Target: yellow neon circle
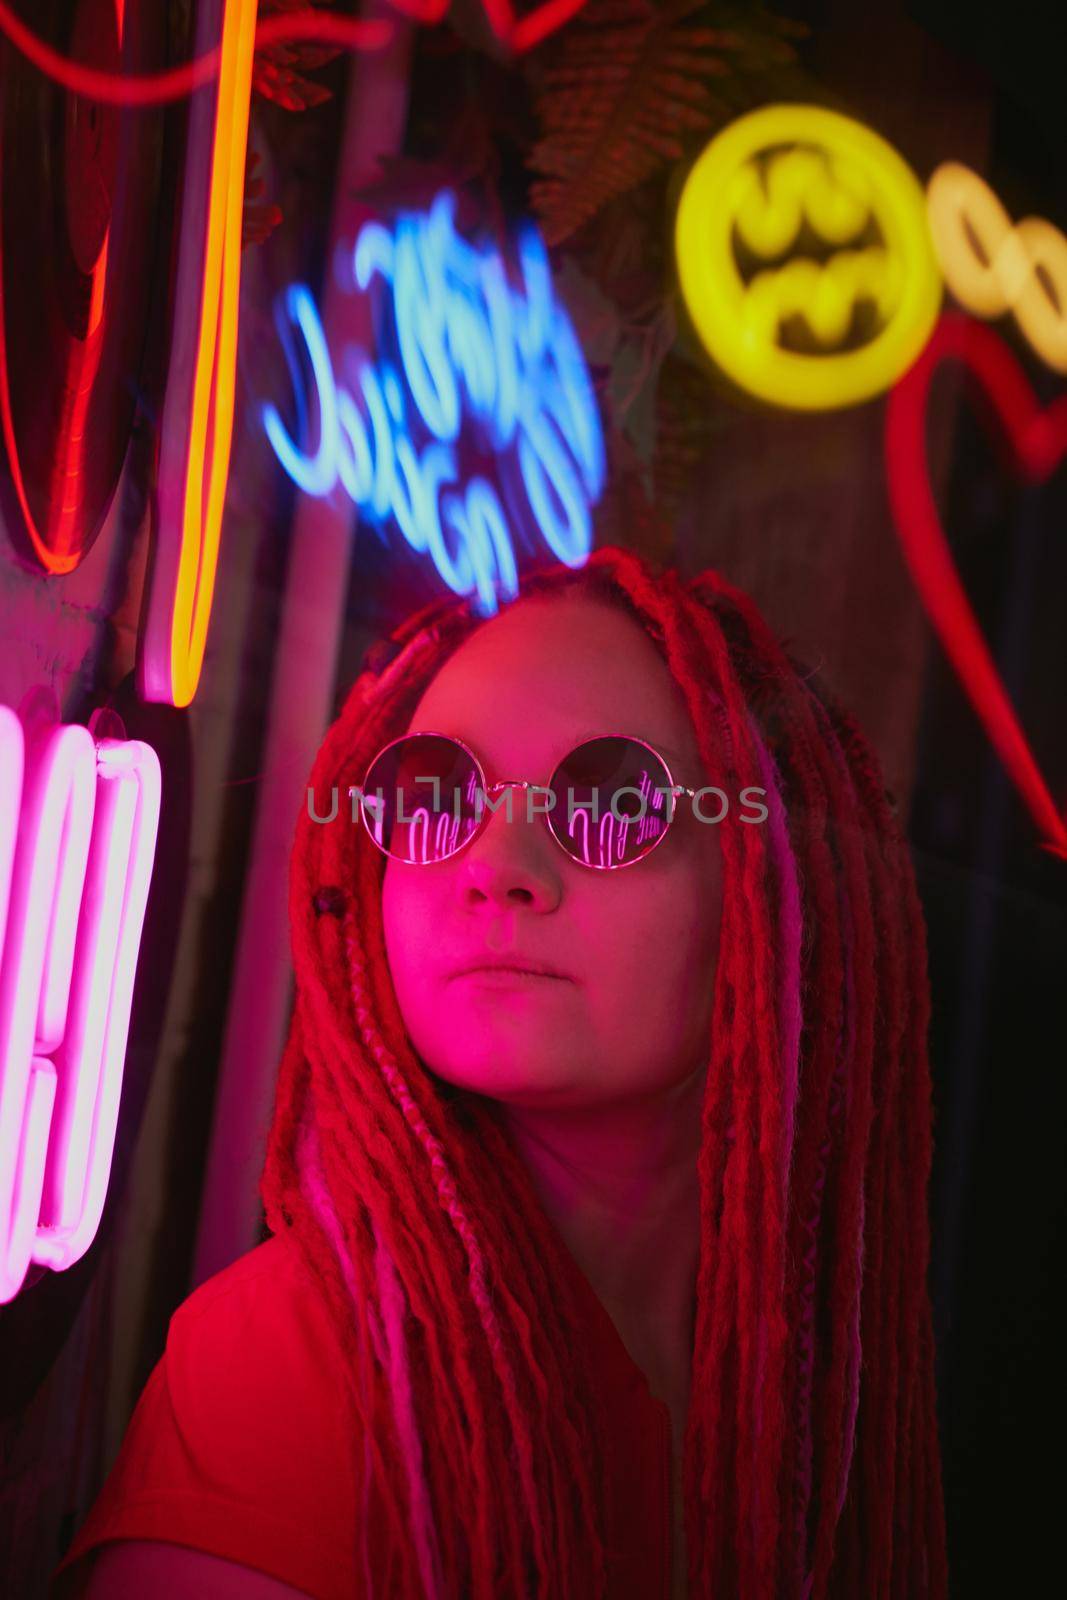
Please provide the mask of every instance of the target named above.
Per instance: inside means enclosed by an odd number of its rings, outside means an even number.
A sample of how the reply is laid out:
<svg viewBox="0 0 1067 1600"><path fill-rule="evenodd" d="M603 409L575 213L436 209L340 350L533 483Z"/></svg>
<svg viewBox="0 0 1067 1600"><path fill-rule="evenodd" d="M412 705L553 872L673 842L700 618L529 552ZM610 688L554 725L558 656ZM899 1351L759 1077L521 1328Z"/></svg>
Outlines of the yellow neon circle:
<svg viewBox="0 0 1067 1600"><path fill-rule="evenodd" d="M940 307L942 284L930 237L924 192L909 167L884 139L851 118L813 105L781 104L759 109L732 123L708 145L688 176L678 206L675 239L680 285L694 323L712 359L741 387L774 404L804 410L832 409L866 400L892 385L924 347ZM843 349L858 299L871 305L876 327L867 344ZM800 316L821 353L793 351L781 343L782 322ZM801 235L833 250L821 259L788 250ZM746 277L737 263L741 248L752 268Z"/></svg>

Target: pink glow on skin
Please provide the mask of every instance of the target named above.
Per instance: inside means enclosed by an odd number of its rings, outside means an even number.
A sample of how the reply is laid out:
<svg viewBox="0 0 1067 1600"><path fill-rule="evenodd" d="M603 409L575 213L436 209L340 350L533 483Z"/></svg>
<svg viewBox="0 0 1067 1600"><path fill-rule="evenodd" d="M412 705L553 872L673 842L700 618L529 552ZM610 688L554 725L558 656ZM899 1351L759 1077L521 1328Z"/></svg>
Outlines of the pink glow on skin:
<svg viewBox="0 0 1067 1600"><path fill-rule="evenodd" d="M716 826L698 822L684 801L668 834L643 861L613 872L594 871L568 858L516 790L511 822L503 806L455 857L429 866L386 860L382 903L387 954L402 1016L417 1053L437 1077L498 1101L547 1212L612 1317L632 1354L678 1419L687 1401L699 1235L697 1160L721 915L721 858ZM415 709L407 731L451 730L480 755L490 783L507 777L546 784L560 755L595 733L631 732L663 752L679 785L707 783L682 693L639 624L594 600L565 596L520 600L482 625L441 669ZM562 973L563 977L453 976L480 957L511 954Z"/></svg>
<svg viewBox="0 0 1067 1600"><path fill-rule="evenodd" d="M0 1304L17 1295L31 1261L58 1269L70 1265L86 1252L98 1227L110 1172L137 956L158 828L161 771L154 750L139 741L95 740L85 727L37 725L25 740L21 724L7 708L0 708L0 1149Z"/></svg>

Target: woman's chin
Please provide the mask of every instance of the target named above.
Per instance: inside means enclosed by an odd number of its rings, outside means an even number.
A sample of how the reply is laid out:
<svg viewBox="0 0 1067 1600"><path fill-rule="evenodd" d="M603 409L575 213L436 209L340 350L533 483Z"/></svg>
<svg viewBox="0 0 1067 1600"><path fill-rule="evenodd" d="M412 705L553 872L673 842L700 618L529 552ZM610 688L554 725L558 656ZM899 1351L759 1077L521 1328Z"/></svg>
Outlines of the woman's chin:
<svg viewBox="0 0 1067 1600"><path fill-rule="evenodd" d="M574 1099L576 1087L573 1080L573 1063L569 1072L565 1064L527 1056L518 1060L513 1053L499 1048L483 1058L473 1047L462 1066L443 1070L432 1069L436 1075L457 1088L495 1100L517 1105L544 1106L565 1104Z"/></svg>

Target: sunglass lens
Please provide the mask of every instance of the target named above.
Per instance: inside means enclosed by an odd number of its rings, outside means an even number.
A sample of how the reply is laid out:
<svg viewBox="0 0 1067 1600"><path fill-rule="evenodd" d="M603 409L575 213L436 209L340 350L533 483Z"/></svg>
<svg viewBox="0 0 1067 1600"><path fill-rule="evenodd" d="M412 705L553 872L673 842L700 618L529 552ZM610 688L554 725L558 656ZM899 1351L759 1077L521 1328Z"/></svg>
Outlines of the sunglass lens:
<svg viewBox="0 0 1067 1600"><path fill-rule="evenodd" d="M362 787L361 807L366 827L382 850L407 863L430 863L446 859L463 846L478 823L475 802L479 781L474 761L459 744L438 734L408 735L386 747L373 762Z"/></svg>
<svg viewBox="0 0 1067 1600"><path fill-rule="evenodd" d="M625 866L643 857L664 834L671 814L668 770L656 753L638 740L612 736L585 741L560 762L550 784L556 800L549 819L555 837L578 862L598 868Z"/></svg>

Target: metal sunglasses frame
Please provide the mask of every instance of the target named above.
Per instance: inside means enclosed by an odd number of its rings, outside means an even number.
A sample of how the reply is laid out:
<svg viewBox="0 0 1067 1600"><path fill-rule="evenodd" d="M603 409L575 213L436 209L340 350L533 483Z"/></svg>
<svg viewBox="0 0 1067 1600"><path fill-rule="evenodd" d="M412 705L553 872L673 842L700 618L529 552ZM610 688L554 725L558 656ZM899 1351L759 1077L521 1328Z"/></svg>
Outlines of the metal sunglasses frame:
<svg viewBox="0 0 1067 1600"><path fill-rule="evenodd" d="M367 779L377 762L392 748L405 740L423 737L444 739L459 747L472 761L486 799L508 788L535 789L555 793L551 783L546 786L526 780L500 780L488 785L483 764L470 746L453 734L421 728L415 733L406 733L391 740L379 750L368 766L362 786L348 786L349 797L356 793L360 794L360 813L368 835L381 853L406 865L434 866L453 859L482 832L489 817L495 813L486 805L477 824L456 849L434 861L411 861L386 849L375 836L364 806ZM553 830L549 812L540 813L551 837L571 862L595 871L613 871L633 866L645 859L667 836L676 818L677 808L673 801L681 794L693 799L697 791L691 787L675 784L668 760L647 741L637 736L618 733L604 733L583 739L558 759L552 773L553 778L563 761L586 745L607 738L623 739L646 748L661 763L667 775L672 803L663 829L641 853L629 860L601 865L580 860L559 838Z"/></svg>

